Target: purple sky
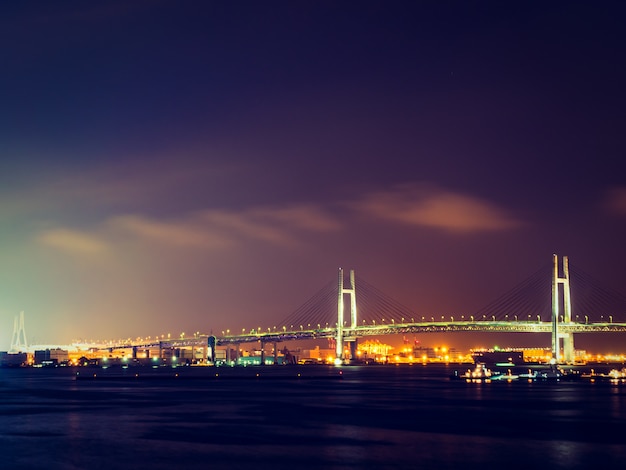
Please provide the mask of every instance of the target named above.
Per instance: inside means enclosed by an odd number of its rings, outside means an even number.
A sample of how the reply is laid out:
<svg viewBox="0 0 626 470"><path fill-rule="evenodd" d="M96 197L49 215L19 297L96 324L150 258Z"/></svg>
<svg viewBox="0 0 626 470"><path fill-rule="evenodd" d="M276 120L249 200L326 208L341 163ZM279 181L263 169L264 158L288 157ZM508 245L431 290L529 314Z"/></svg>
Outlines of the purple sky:
<svg viewBox="0 0 626 470"><path fill-rule="evenodd" d="M271 326L291 313L336 275L337 267L350 269L393 298L418 312L474 313L551 261L552 254L568 255L572 263L621 292L626 292L626 179L624 160L626 145L626 7L623 2L495 2L149 1L4 2L0 7L0 350L9 348L14 316L25 310L27 333L33 343L63 343L79 338L111 338ZM624 344L623 336L582 337L577 346L610 349ZM462 346L486 345L482 337L452 336L448 342ZM422 336L422 344L441 340Z"/></svg>

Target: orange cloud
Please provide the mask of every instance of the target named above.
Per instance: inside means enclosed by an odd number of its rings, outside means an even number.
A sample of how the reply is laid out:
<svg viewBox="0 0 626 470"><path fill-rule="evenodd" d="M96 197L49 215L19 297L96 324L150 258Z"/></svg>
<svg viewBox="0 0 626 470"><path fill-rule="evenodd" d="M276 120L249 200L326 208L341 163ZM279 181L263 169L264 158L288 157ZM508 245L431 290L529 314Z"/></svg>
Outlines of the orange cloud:
<svg viewBox="0 0 626 470"><path fill-rule="evenodd" d="M494 204L475 197L447 191L432 187L403 186L391 191L374 193L366 197L354 205L356 209L370 216L389 219L411 225L431 227L453 232L463 233L512 229L523 224Z"/></svg>
<svg viewBox="0 0 626 470"><path fill-rule="evenodd" d="M108 251L108 244L97 237L78 231L66 229L55 229L48 230L40 234L37 239L40 243L63 251L71 254L80 255L96 255Z"/></svg>

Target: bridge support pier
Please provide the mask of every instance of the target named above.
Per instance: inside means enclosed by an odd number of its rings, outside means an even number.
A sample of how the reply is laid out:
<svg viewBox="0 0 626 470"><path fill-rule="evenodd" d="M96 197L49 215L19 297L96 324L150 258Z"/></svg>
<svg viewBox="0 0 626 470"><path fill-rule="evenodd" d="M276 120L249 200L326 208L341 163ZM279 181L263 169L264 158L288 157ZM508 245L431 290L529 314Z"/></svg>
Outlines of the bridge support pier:
<svg viewBox="0 0 626 470"><path fill-rule="evenodd" d="M215 354L216 348L216 346L217 342L216 337L212 335L207 337L207 357L209 362L214 363L215 363L216 353Z"/></svg>
<svg viewBox="0 0 626 470"><path fill-rule="evenodd" d="M349 343L350 345L350 353L351 361L354 362L357 357L357 348L358 342L357 338L355 338Z"/></svg>

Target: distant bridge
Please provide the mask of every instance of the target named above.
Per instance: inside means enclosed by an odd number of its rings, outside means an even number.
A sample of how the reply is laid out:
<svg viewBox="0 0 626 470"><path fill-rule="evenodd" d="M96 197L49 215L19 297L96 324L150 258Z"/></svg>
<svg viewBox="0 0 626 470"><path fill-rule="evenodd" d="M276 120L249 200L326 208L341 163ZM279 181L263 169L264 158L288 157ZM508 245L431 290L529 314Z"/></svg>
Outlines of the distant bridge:
<svg viewBox="0 0 626 470"><path fill-rule="evenodd" d="M550 333L552 337L552 356L558 362L574 362L574 333L599 333L626 332L626 297L603 287L588 275L573 270L571 278L568 257L563 257L561 266L556 254L551 265L538 271L525 281L473 315L427 316L417 315L363 280L355 277L354 271L350 271L349 286L345 286L344 271L339 269L338 281L327 285L277 326L270 328L243 329L240 334L223 331L221 336L198 334L192 337L163 340L118 342L106 347L110 350L132 349L134 354L141 349L157 348L161 351L170 348L202 348L206 359L215 360L215 347L255 342L262 344L311 339L333 339L336 345L336 356L338 363L355 356L358 338L369 336L420 333L481 332L500 333ZM570 286L573 280L581 294L573 311ZM357 285L359 285L359 310L357 306ZM349 296L349 310L345 304L345 296Z"/></svg>

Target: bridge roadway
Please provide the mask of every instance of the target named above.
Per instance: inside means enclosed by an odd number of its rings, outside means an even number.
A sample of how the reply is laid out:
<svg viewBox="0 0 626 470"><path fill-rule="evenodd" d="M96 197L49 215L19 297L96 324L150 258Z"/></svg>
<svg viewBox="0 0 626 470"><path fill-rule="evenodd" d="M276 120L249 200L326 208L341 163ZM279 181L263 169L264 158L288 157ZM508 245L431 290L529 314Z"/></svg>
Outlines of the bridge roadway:
<svg viewBox="0 0 626 470"><path fill-rule="evenodd" d="M497 321L465 321L447 322L394 323L377 325L362 325L355 328L344 327L343 331L346 338L356 338L368 336L400 334L456 332L483 332L514 333L518 332L533 333L550 333L552 329L552 322L545 322L519 321L515 322ZM308 330L303 329L291 331L284 329L280 331L256 332L244 333L240 335L232 335L216 336L216 346L256 342L273 343L280 343L293 340L306 340L332 338L336 336L336 330L332 328L319 328ZM162 348L175 347L202 347L208 345L208 338L213 335L199 334L193 337L178 339L171 339L159 341L114 343L97 349L104 350L157 347ZM565 333L595 333L626 332L626 323L559 323L559 331Z"/></svg>

